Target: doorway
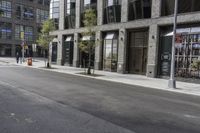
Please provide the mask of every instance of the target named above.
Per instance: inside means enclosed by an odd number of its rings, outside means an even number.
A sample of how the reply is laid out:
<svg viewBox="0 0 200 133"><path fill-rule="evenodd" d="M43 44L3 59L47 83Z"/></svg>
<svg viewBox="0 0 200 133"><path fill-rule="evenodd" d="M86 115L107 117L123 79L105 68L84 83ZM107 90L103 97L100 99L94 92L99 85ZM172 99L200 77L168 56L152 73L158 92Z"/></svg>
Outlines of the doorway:
<svg viewBox="0 0 200 133"><path fill-rule="evenodd" d="M145 75L146 73L147 62L148 40L148 31L146 30L138 31L130 31L129 34L129 38L128 55L128 73L135 74L140 74Z"/></svg>
<svg viewBox="0 0 200 133"><path fill-rule="evenodd" d="M64 43L63 52L63 65L67 65L72 66L73 62L73 55L74 45L74 41L73 36L67 36Z"/></svg>

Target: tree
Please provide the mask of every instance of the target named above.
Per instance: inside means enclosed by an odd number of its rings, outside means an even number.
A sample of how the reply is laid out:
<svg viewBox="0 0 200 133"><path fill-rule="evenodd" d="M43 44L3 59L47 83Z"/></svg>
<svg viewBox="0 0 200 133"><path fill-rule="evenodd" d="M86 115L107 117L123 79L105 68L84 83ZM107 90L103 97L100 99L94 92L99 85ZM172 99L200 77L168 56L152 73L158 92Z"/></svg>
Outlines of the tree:
<svg viewBox="0 0 200 133"><path fill-rule="evenodd" d="M50 32L55 30L55 28L54 21L50 19L49 19L45 21L44 21L42 25L41 34L40 32L39 37L37 41L37 42L43 49L48 51L47 54L48 52L48 57L47 66L48 68L51 67L50 64L50 57L51 59L49 52L49 45L52 41L53 40L53 36L50 35Z"/></svg>
<svg viewBox="0 0 200 133"><path fill-rule="evenodd" d="M87 9L84 14L84 18L83 21L85 28L85 30L82 34L83 36L87 36L91 37L95 36L95 34L94 27L95 27L97 22L96 11L93 9ZM88 67L87 74L91 74L91 68L92 54L94 53L95 45L95 41L90 39L86 41L80 41L79 46L80 50L86 53L88 53L89 58L88 61Z"/></svg>
<svg viewBox="0 0 200 133"><path fill-rule="evenodd" d="M192 68L198 71L198 78L200 75L200 60L195 60L191 65Z"/></svg>

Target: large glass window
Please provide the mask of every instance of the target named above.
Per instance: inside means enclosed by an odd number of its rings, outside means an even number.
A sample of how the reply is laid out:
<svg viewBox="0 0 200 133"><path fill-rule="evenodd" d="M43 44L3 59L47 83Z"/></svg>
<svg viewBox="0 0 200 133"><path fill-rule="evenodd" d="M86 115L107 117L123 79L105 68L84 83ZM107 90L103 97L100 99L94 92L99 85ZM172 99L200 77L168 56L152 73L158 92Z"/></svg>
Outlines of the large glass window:
<svg viewBox="0 0 200 133"><path fill-rule="evenodd" d="M24 9L23 16L25 20L32 20L34 17L33 8L29 7L24 7Z"/></svg>
<svg viewBox="0 0 200 133"><path fill-rule="evenodd" d="M37 20L36 18L37 23L41 23L48 19L49 15L49 12L45 10L39 9L36 10Z"/></svg>
<svg viewBox="0 0 200 133"><path fill-rule="evenodd" d="M107 71L117 71L117 67L118 53L118 35L115 33L107 33L105 37L104 36L104 41L103 56L103 69Z"/></svg>
<svg viewBox="0 0 200 133"><path fill-rule="evenodd" d="M12 12L11 5L11 2L7 1L0 1L0 10L4 11L3 12L2 17L4 17L11 18L12 14L11 16Z"/></svg>
<svg viewBox="0 0 200 133"><path fill-rule="evenodd" d="M104 7L104 22L105 24L110 23L120 22L121 20L121 0L105 0Z"/></svg>
<svg viewBox="0 0 200 133"><path fill-rule="evenodd" d="M200 0L179 0L178 5L178 13L184 13L193 12L200 11ZM162 0L162 4L161 13L162 16L172 15L174 12L174 0Z"/></svg>
<svg viewBox="0 0 200 133"><path fill-rule="evenodd" d="M50 18L53 19L58 19L59 17L59 11L60 13L59 8L59 2L60 4L59 0L51 0L50 7Z"/></svg>
<svg viewBox="0 0 200 133"><path fill-rule="evenodd" d="M59 18L60 10L59 6L60 2L59 0L51 0L50 7L50 18L54 20L54 23L57 30L59 27Z"/></svg>
<svg viewBox="0 0 200 133"><path fill-rule="evenodd" d="M50 4L50 0L38 0L38 4L47 5L49 5Z"/></svg>
<svg viewBox="0 0 200 133"><path fill-rule="evenodd" d="M84 25L84 22L83 24L85 10L90 9L92 9L96 11L97 9L97 0L82 0L81 3L81 17L80 22L81 20L80 24L81 22L81 27L85 26Z"/></svg>
<svg viewBox="0 0 200 133"><path fill-rule="evenodd" d="M0 38L3 39L11 39L12 33L12 24L10 23L0 22Z"/></svg>
<svg viewBox="0 0 200 133"><path fill-rule="evenodd" d="M33 27L29 26L17 25L15 27L15 39L17 40L21 40L21 36L20 38L21 32L24 32L24 39L27 41L33 41Z"/></svg>
<svg viewBox="0 0 200 133"><path fill-rule="evenodd" d="M128 17L129 15L129 20L141 19L146 18L150 18L151 16L151 5L152 1L151 3L152 0L129 0L129 10Z"/></svg>
<svg viewBox="0 0 200 133"><path fill-rule="evenodd" d="M32 20L34 17L34 12L32 7L28 7L20 4L16 4L16 10L15 8L16 12L16 18L21 19L28 20Z"/></svg>
<svg viewBox="0 0 200 133"><path fill-rule="evenodd" d="M75 10L76 4L75 0L66 0L65 9L65 14L66 12L65 17L65 26L66 30L68 28L75 28L75 15L76 11Z"/></svg>

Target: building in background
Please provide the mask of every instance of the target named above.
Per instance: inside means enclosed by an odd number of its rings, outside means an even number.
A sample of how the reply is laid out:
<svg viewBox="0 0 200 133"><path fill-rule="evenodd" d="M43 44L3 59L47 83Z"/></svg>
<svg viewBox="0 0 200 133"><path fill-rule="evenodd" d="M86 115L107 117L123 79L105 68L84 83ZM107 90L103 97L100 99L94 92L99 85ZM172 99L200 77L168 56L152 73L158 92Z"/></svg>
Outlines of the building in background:
<svg viewBox="0 0 200 133"><path fill-rule="evenodd" d="M41 28L41 25L43 21L49 18L49 10L50 0L0 0L0 8L3 12L3 14L0 18L0 56L15 56L16 52L20 52L23 44L25 46L26 52L25 54L28 56L32 56L32 44L35 44L39 32ZM41 50L38 46L37 56L41 56L42 55Z"/></svg>
<svg viewBox="0 0 200 133"><path fill-rule="evenodd" d="M95 51L95 68L100 70L123 73L138 74L145 75L149 77L168 77L170 71L172 35L174 4L174 0L61 0L59 7L59 28L51 34L57 36L59 44L57 44L57 64L73 65L74 67L78 67L82 66L82 54L78 47L79 40L83 39L80 32L83 32L84 28L82 21L82 17L85 9L92 8L97 11L97 23L95 39L96 43L100 42L100 45L97 45ZM200 60L200 0L179 0L178 7L178 22L176 40L176 76L194 78L200 78L200 71L190 66L197 60Z"/></svg>

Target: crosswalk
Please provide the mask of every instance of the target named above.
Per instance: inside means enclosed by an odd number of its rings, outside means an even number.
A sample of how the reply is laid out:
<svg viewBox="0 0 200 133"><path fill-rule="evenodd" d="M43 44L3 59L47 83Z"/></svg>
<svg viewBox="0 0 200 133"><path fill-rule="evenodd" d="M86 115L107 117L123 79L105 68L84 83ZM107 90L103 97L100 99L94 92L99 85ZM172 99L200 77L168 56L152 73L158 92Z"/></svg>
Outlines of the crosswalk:
<svg viewBox="0 0 200 133"><path fill-rule="evenodd" d="M8 62L1 62L0 60L0 67L18 67L20 66L16 64L12 64Z"/></svg>

